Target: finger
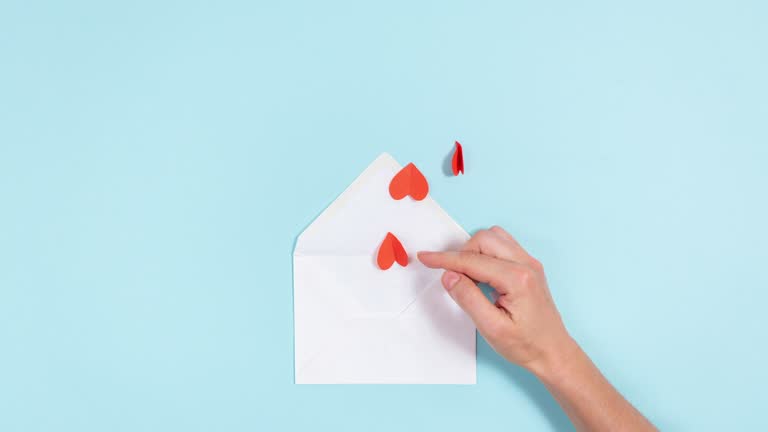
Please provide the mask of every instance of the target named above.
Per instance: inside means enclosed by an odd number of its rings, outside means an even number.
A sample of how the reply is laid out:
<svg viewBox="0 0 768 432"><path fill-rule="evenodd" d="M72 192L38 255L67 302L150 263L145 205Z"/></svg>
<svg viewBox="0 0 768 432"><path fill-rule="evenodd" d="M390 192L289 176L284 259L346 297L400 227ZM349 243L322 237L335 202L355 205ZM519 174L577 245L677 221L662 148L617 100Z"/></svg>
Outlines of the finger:
<svg viewBox="0 0 768 432"><path fill-rule="evenodd" d="M489 230L497 235L503 239L510 244L515 248L528 256L528 253L512 235L498 225L493 225Z"/></svg>
<svg viewBox="0 0 768 432"><path fill-rule="evenodd" d="M505 293L512 289L504 276L510 269L512 263L489 256L473 252L462 251L464 252L419 252L417 255L419 260L426 266L432 268L441 268L464 274L477 281L487 283L500 292Z"/></svg>
<svg viewBox="0 0 768 432"><path fill-rule="evenodd" d="M512 241L491 229L492 230L481 230L475 233L467 243L462 247L462 251L468 251L475 252L501 259L509 261L525 262L528 257L526 252L512 238Z"/></svg>
<svg viewBox="0 0 768 432"><path fill-rule="evenodd" d="M521 246L519 244L514 237L501 227L497 225L493 225L489 230L501 236L507 240L511 241L519 247Z"/></svg>
<svg viewBox="0 0 768 432"><path fill-rule="evenodd" d="M442 282L446 290L452 298L472 320L480 332L484 336L492 333L492 329L496 328L499 320L505 318L502 312L486 298L478 286L467 277L458 273L451 271L446 271L442 278Z"/></svg>

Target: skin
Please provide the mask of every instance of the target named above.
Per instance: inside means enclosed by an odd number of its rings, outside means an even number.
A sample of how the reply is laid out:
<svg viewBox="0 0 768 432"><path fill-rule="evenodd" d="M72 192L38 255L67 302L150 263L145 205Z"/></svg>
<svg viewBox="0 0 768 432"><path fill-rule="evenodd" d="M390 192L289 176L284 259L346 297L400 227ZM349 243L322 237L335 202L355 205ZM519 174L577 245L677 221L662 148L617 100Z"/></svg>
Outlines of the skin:
<svg viewBox="0 0 768 432"><path fill-rule="evenodd" d="M520 365L532 373L546 386L579 431L653 431L658 430L611 385L567 331L550 293L542 264L526 252L512 236L501 228L495 226L487 230L479 231L465 244L461 251L441 252L419 252L418 258L426 267L446 269L442 279L443 286L460 307L471 317L480 333L497 352L510 362ZM474 281L486 283L494 288L497 300L492 304Z"/></svg>

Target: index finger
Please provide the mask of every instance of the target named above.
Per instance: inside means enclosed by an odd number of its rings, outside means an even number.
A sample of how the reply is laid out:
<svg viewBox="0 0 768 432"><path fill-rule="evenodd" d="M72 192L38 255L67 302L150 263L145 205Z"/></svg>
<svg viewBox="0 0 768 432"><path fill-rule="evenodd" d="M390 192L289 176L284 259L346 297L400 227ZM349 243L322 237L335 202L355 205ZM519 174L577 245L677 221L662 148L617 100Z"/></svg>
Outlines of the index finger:
<svg viewBox="0 0 768 432"><path fill-rule="evenodd" d="M487 283L501 293L506 293L512 288L505 283L506 278L504 276L509 270L510 263L499 259L473 252L464 251L456 252L434 252L422 251L417 254L420 261L426 266L432 268L440 268L457 272L462 273L477 281Z"/></svg>

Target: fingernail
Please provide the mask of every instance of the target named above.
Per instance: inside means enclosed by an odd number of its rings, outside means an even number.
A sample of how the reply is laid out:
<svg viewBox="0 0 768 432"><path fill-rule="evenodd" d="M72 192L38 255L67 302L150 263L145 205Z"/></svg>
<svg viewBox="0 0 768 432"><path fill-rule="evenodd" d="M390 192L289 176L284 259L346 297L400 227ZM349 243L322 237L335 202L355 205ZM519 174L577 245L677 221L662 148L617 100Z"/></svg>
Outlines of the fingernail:
<svg viewBox="0 0 768 432"><path fill-rule="evenodd" d="M446 271L444 274L442 279L444 286L447 290L451 290L458 282L460 279L460 275L452 271Z"/></svg>

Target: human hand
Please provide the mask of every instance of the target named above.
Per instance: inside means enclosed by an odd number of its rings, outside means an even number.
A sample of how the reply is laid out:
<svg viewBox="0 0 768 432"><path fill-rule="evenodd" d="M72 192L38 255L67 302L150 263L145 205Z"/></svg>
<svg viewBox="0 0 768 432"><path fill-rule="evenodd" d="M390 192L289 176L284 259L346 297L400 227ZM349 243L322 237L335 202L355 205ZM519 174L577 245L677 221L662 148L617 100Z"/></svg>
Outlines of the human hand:
<svg viewBox="0 0 768 432"><path fill-rule="evenodd" d="M494 349L506 359L527 369L536 375L550 391L579 431L627 430L638 431L656 431L655 427L612 386L568 333L550 294L542 265L525 251L510 234L495 225L492 229L479 231L458 252L420 252L417 257L428 267L446 269L441 281L449 294L472 319L478 330ZM495 303L491 303L474 281L487 283L495 289Z"/></svg>
<svg viewBox="0 0 768 432"><path fill-rule="evenodd" d="M459 252L420 252L417 257L426 267L447 269L442 278L444 287L461 308L471 317L480 333L500 355L540 376L554 369L578 348L567 332L549 291L543 268L540 262L528 254L511 235L497 225L487 230L478 231ZM495 304L490 302L474 281L488 283L497 293Z"/></svg>

